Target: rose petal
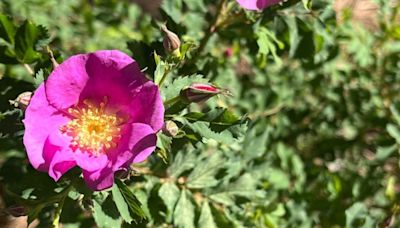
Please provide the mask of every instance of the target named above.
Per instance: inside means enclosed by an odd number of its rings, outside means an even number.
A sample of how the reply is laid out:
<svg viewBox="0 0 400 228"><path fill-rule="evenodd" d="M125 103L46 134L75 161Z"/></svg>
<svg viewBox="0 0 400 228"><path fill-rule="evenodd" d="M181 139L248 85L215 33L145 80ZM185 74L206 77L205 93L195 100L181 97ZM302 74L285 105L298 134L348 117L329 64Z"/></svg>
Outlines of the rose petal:
<svg viewBox="0 0 400 228"><path fill-rule="evenodd" d="M94 155L89 152L85 151L82 151L78 149L72 152L74 159L79 167L80 167L84 170L91 172L99 170L105 168L110 162L107 155L106 154Z"/></svg>
<svg viewBox="0 0 400 228"><path fill-rule="evenodd" d="M108 97L110 104L118 104L118 107L128 105L134 93L135 89L147 81L145 77L141 72L138 65L131 57L117 50L105 50L83 55L77 55L69 58L53 71L46 83L46 88L47 96L51 104L57 108L63 110L72 106L85 99L97 100L101 101L104 97Z"/></svg>
<svg viewBox="0 0 400 228"><path fill-rule="evenodd" d="M155 132L159 131L162 127L164 123L164 106L159 91L158 87L151 82L149 82L142 86L137 94L132 101L130 105L132 111L130 112L133 122L138 122L147 124L151 126Z"/></svg>
<svg viewBox="0 0 400 228"><path fill-rule="evenodd" d="M120 169L120 167L126 167L128 168L131 163L136 162L134 163L140 162L144 160L155 150L156 146L156 142L157 138L155 132L149 125L140 123L132 123L130 130L130 136L127 143L125 148L119 148L119 153L114 155L114 170L116 171Z"/></svg>
<svg viewBox="0 0 400 228"><path fill-rule="evenodd" d="M283 0L237 0L237 1L242 7L247 9L250 10L260 10L270 6L278 3L282 1Z"/></svg>
<svg viewBox="0 0 400 228"><path fill-rule="evenodd" d="M113 185L114 181L114 172L112 168L108 167L104 169L103 169L93 172L83 171L83 176L86 183L92 190L99 191L109 188Z"/></svg>
<svg viewBox="0 0 400 228"><path fill-rule="evenodd" d="M50 133L56 131L61 126L65 124L69 119L49 104L47 100L45 90L45 86L41 85L35 92L28 107L25 113L25 118L23 121L25 127L25 131L23 139L29 160L33 167L39 170L47 172L50 164L45 162L43 153L44 147L46 140Z"/></svg>
<svg viewBox="0 0 400 228"><path fill-rule="evenodd" d="M81 92L85 86L89 78L85 68L88 55L76 55L71 57L66 60L56 68L52 72L45 83L46 89L46 93L49 103L60 110L65 110L73 105L78 103Z"/></svg>
<svg viewBox="0 0 400 228"><path fill-rule="evenodd" d="M51 133L47 139L44 148L44 156L46 164L50 164L48 172L51 177L57 182L61 176L76 165L71 149L69 147L69 140L64 136L57 130L55 132Z"/></svg>

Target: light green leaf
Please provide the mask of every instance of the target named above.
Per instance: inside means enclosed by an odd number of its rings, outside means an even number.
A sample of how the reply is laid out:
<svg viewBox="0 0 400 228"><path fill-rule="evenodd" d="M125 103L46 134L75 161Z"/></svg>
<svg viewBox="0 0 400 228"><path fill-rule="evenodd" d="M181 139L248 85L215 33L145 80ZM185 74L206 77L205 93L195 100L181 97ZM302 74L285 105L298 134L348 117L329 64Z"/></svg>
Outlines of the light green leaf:
<svg viewBox="0 0 400 228"><path fill-rule="evenodd" d="M378 147L375 159L377 161L384 161L392 154L396 151L397 147L397 145L395 144L390 146L384 147Z"/></svg>
<svg viewBox="0 0 400 228"><path fill-rule="evenodd" d="M368 208L363 203L357 202L345 211L346 217L346 227L349 228L358 227L369 228L376 227L373 220L371 218L368 214Z"/></svg>
<svg viewBox="0 0 400 228"><path fill-rule="evenodd" d="M398 126L392 124L388 124L386 128L387 132L388 130L389 135L393 137L397 142L398 143L400 143L400 130Z"/></svg>
<svg viewBox="0 0 400 228"><path fill-rule="evenodd" d="M305 9L310 10L311 10L312 4L312 0L302 0L303 5Z"/></svg>
<svg viewBox="0 0 400 228"><path fill-rule="evenodd" d="M206 79L201 75L193 75L189 76L176 78L173 82L168 85L166 84L161 90L161 92L164 98L164 100L168 100L178 96L183 88L187 87L194 83L204 83L208 82L208 79Z"/></svg>
<svg viewBox="0 0 400 228"><path fill-rule="evenodd" d="M190 151L181 151L175 156L174 160L169 169L170 176L175 178L179 177L182 173L193 168L195 166L196 162L196 155L195 155L193 150L188 150Z"/></svg>
<svg viewBox="0 0 400 228"><path fill-rule="evenodd" d="M156 69L154 73L154 81L156 85L160 85L160 83L166 73L166 69L167 67L165 63L163 61L159 60L158 65L157 63Z"/></svg>
<svg viewBox="0 0 400 228"><path fill-rule="evenodd" d="M203 205L202 206L201 212L197 227L202 228L217 228L217 226L215 223L208 201L204 201Z"/></svg>
<svg viewBox="0 0 400 228"><path fill-rule="evenodd" d="M188 177L187 182L187 186L190 188L203 188L212 187L218 184L220 182L214 177L223 166L224 162L221 158L217 153L216 153L209 157L196 166L194 170L192 171Z"/></svg>
<svg viewBox="0 0 400 228"><path fill-rule="evenodd" d="M98 227L103 228L116 227L120 227L121 225L121 220L117 209L115 205L111 199L111 197L107 197L104 201L99 199L97 199L93 200L93 217Z"/></svg>
<svg viewBox="0 0 400 228"><path fill-rule="evenodd" d="M173 183L169 182L167 182L161 185L158 193L160 197L164 202L164 203L167 207L168 212L167 217L167 222L171 222L172 218L172 215L174 211L175 206L178 200L180 195L180 191L178 187Z"/></svg>
<svg viewBox="0 0 400 228"><path fill-rule="evenodd" d="M174 214L174 224L176 227L187 228L194 228L194 222L195 214L194 212L195 208L190 198L189 197L189 193L187 190L183 190L182 192L181 190L181 195L175 209Z"/></svg>

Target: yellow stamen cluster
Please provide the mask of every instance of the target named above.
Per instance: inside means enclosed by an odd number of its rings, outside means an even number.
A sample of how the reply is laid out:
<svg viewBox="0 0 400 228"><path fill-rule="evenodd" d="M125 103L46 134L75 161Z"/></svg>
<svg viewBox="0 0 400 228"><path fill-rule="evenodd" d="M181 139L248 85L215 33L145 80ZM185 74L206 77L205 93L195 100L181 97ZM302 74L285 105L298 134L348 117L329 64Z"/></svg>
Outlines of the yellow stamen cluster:
<svg viewBox="0 0 400 228"><path fill-rule="evenodd" d="M94 155L99 155L105 153L110 149L116 147L118 141L121 137L121 126L123 119L112 113L107 113L105 108L107 103L107 98L105 98L99 105L96 105L87 100L84 99L82 107L76 107L68 109L69 114L74 117L70 122L60 128L61 132L71 137L72 137L71 146L80 150L89 152Z"/></svg>

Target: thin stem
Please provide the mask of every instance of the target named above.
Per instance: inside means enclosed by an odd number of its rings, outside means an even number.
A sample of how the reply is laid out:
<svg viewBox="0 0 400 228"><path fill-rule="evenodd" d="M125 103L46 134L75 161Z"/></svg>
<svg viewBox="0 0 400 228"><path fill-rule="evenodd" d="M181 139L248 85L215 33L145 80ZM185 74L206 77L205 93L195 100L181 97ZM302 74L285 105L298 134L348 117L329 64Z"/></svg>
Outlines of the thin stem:
<svg viewBox="0 0 400 228"><path fill-rule="evenodd" d="M159 83L158 84L159 87L161 87L161 86L165 80L167 75L171 72L170 71L169 69L165 69L164 73Z"/></svg>
<svg viewBox="0 0 400 228"><path fill-rule="evenodd" d="M57 208L56 208L53 220L52 225L53 228L59 228L59 222L63 207L65 200L68 195L69 191L72 189L72 185L69 185L64 191L63 189L62 195L59 202L58 203Z"/></svg>
<svg viewBox="0 0 400 228"><path fill-rule="evenodd" d="M23 65L27 71L30 75L34 75L34 72L33 69L30 67L31 66L25 63Z"/></svg>
<svg viewBox="0 0 400 228"><path fill-rule="evenodd" d="M222 11L224 8L224 7L226 0L220 0L220 1L217 7L216 13L214 18L210 24L207 30L205 35L201 41L199 47L194 55L193 59L191 60L194 62L198 59L200 55L204 50L207 44L211 37L217 30L219 26L220 18L221 14L222 16Z"/></svg>
<svg viewBox="0 0 400 228"><path fill-rule="evenodd" d="M164 102L164 106L167 106L174 103L180 99L180 96L179 96L172 98Z"/></svg>

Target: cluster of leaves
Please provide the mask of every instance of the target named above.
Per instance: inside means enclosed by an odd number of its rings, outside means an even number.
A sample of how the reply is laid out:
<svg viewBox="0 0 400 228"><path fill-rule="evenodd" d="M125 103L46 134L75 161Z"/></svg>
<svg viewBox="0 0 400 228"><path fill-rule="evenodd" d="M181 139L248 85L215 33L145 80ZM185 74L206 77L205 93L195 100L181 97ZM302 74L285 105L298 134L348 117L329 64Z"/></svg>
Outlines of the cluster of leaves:
<svg viewBox="0 0 400 228"><path fill-rule="evenodd" d="M0 73L4 75L0 82L0 153L5 205L11 211L13 205L23 205L30 221L37 218L44 225L51 223L61 213L60 221L67 227L87 227L95 223L100 227L138 226L211 227L369 227L398 225L399 193L400 106L398 99L400 50L398 5L382 0L377 2L379 28L368 30L363 27L361 22L345 20L338 24L332 1L323 0L305 1L290 0L266 9L261 13L242 10L234 0L164 0L158 10L149 15L136 5L126 1L40 1L24 5L23 1L5 0L0 6L6 14L0 14ZM52 70L47 45L55 49L57 60L62 61L58 51L64 56L98 49L117 48L131 53L149 77L159 84L167 109L166 120L175 122L179 130L176 135L158 134L157 152L146 162L132 167L133 171L123 175L110 190L92 193L79 178L80 169L74 169L58 183L54 183L46 174L35 172L28 164L21 141L23 129L20 121L24 113L8 105L8 100L13 99L21 92L33 89ZM192 83L214 83L230 90L232 96L218 96L201 105L193 104L177 107L168 105L180 96L181 91ZM159 28L161 21L181 38L180 56L171 56L164 52L162 45L163 36ZM37 79L24 71L24 66L33 67ZM24 18L30 19L49 28L51 36L42 25L38 26ZM237 117L247 114L250 120Z"/></svg>

